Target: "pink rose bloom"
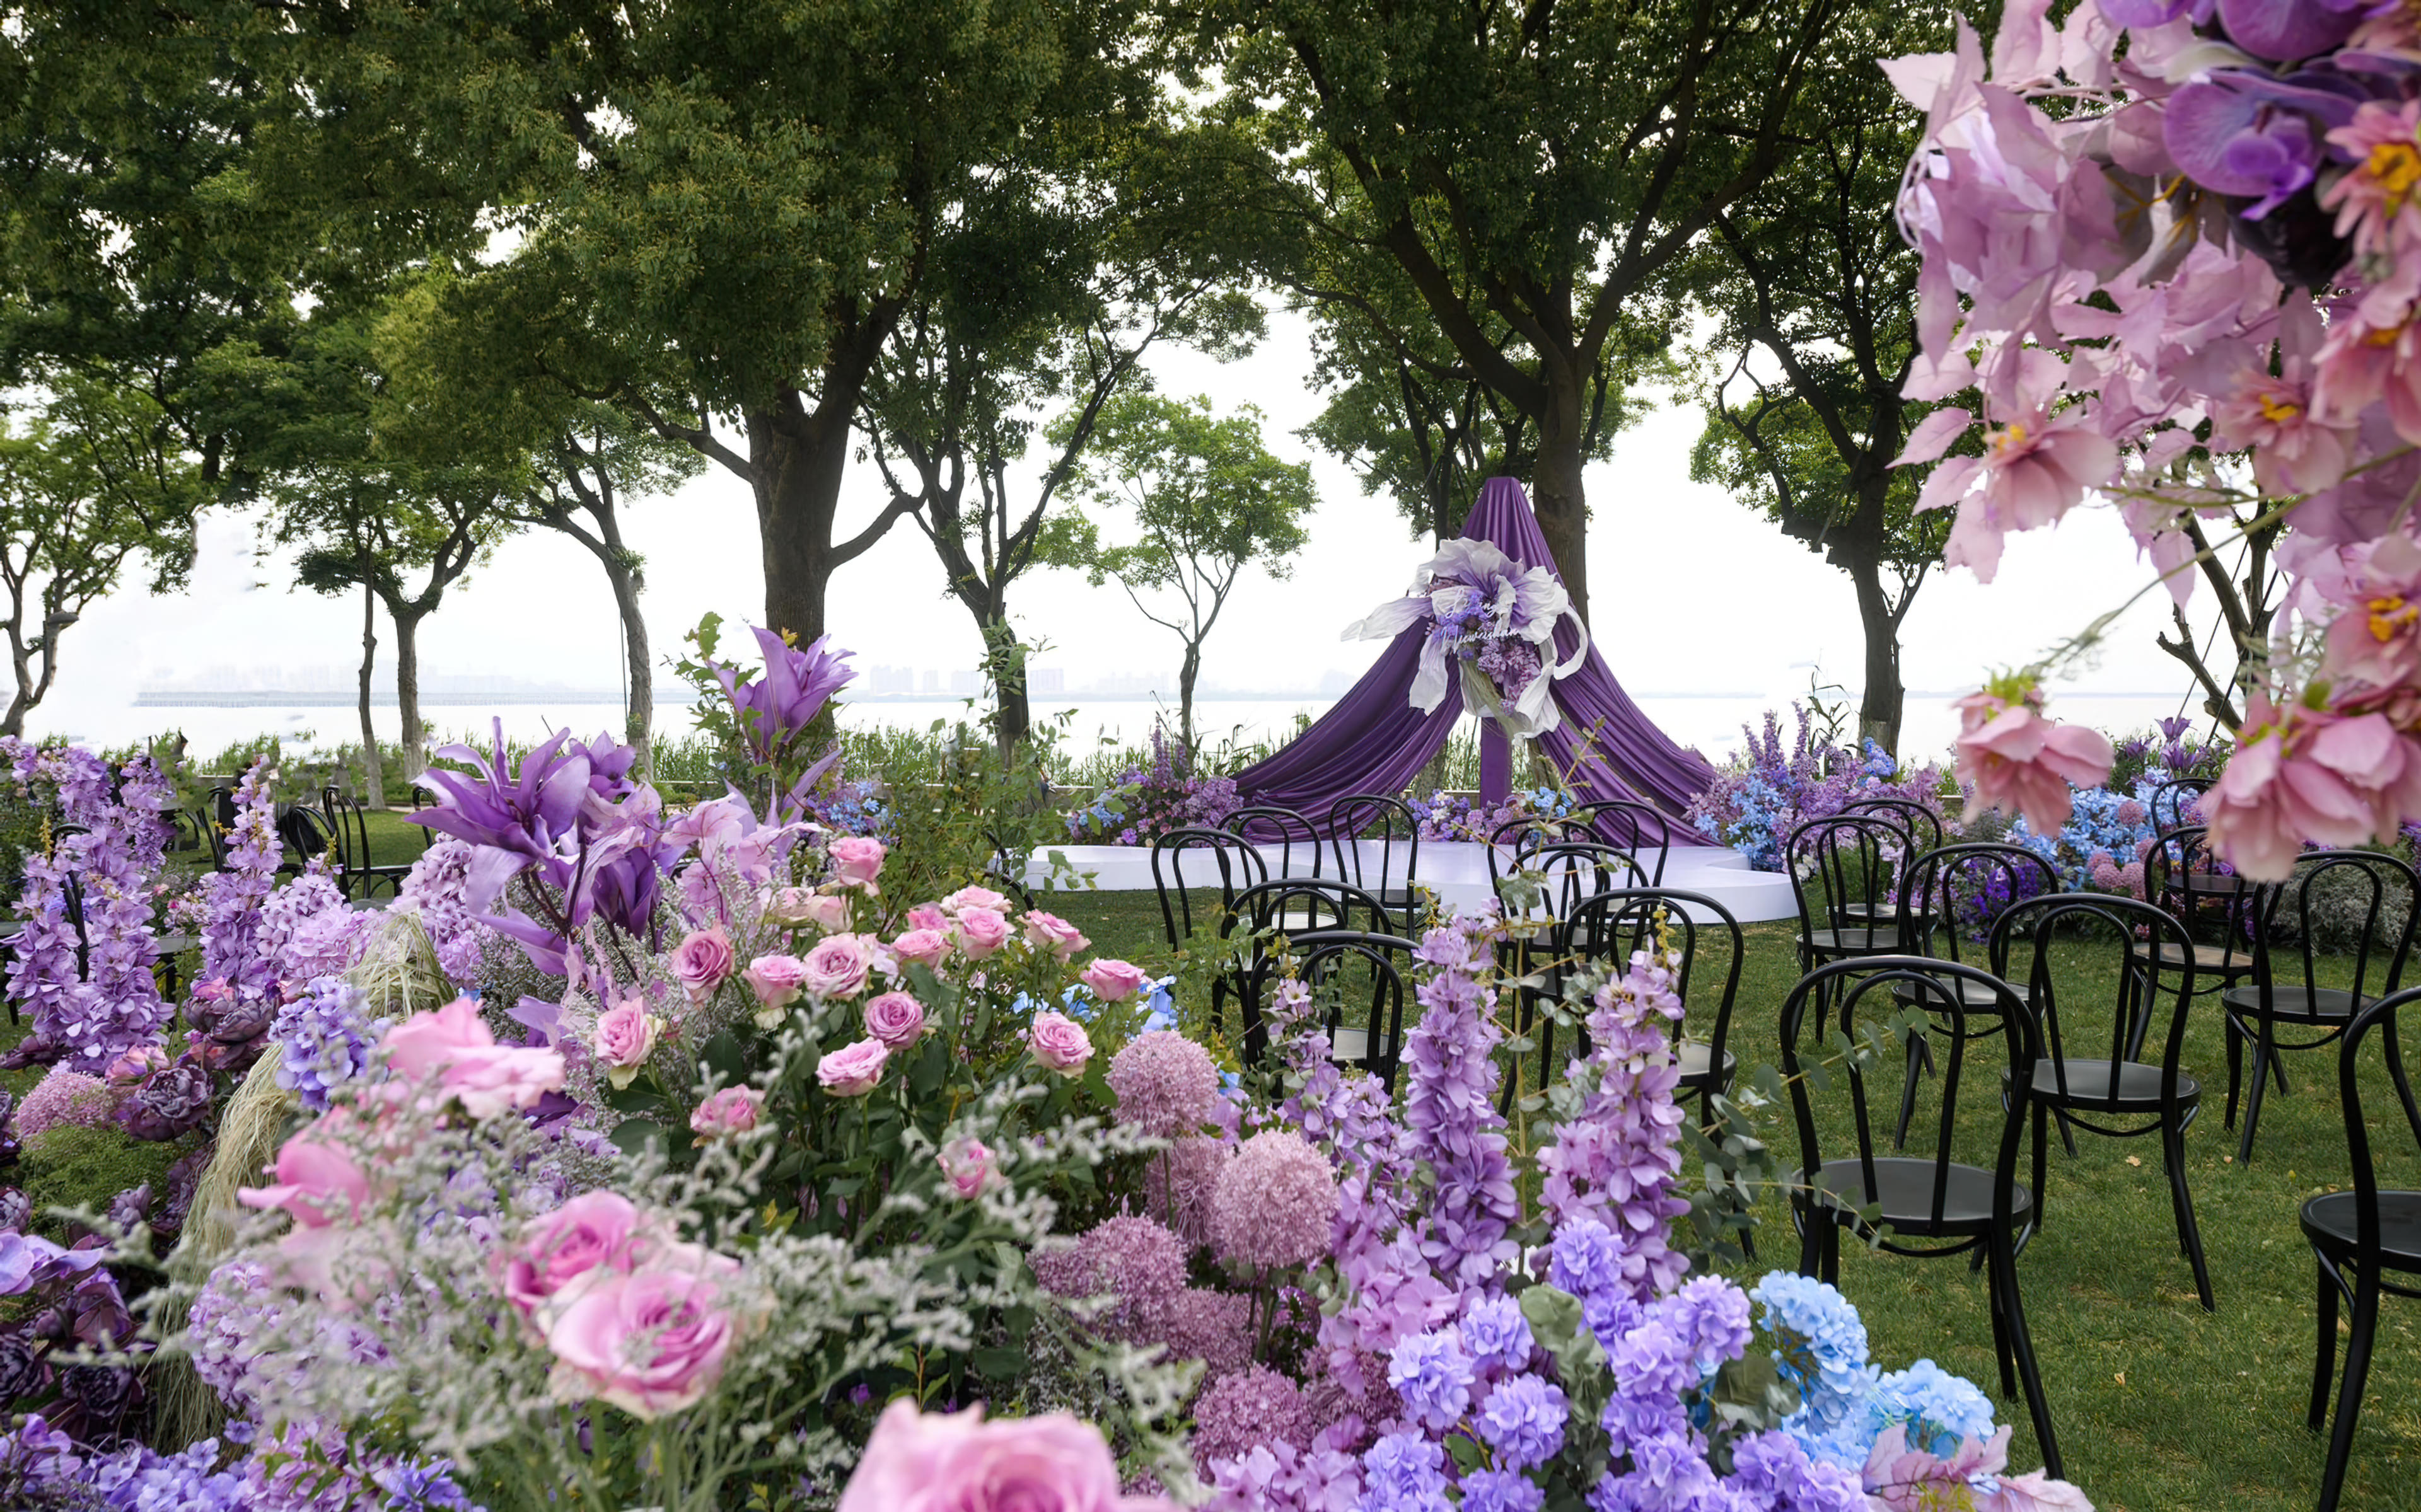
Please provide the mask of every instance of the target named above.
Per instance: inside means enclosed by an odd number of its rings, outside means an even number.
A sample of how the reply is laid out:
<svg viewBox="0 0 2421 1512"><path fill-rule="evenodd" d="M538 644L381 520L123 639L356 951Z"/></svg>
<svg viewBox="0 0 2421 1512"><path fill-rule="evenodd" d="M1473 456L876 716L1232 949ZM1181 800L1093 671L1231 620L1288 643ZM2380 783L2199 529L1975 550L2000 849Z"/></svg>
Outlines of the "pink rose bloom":
<svg viewBox="0 0 2421 1512"><path fill-rule="evenodd" d="M1036 909L1024 914L1022 923L1023 933L1030 943L1039 950L1047 950L1063 963L1089 944L1088 939L1073 926L1053 914Z"/></svg>
<svg viewBox="0 0 2421 1512"><path fill-rule="evenodd" d="M329 1131L308 1127L285 1141L272 1169L276 1182L269 1187L239 1189L237 1201L253 1208L283 1208L300 1227L317 1228L352 1218L369 1207L371 1195L370 1180L351 1151L326 1137Z"/></svg>
<svg viewBox="0 0 2421 1512"><path fill-rule="evenodd" d="M847 929L851 921L851 909L849 901L845 896L832 894L817 893L809 896L804 907L803 922L828 932L836 932Z"/></svg>
<svg viewBox="0 0 2421 1512"><path fill-rule="evenodd" d="M906 918L911 929L926 929L946 934L949 926L949 917L938 905L923 904L911 909Z"/></svg>
<svg viewBox="0 0 2421 1512"><path fill-rule="evenodd" d="M971 1200L1002 1179L993 1152L980 1141L969 1136L949 1141L939 1153L937 1161L948 1187L960 1198Z"/></svg>
<svg viewBox="0 0 2421 1512"><path fill-rule="evenodd" d="M827 848L827 853L838 881L848 885L870 888L881 871L886 854L884 847L878 840L857 836L844 836L832 841Z"/></svg>
<svg viewBox="0 0 2421 1512"><path fill-rule="evenodd" d="M807 976L805 964L794 956L768 955L756 958L742 973L742 978L757 998L760 1008L754 1017L760 1027L773 1028L780 1023L780 1008L800 997Z"/></svg>
<svg viewBox="0 0 2421 1512"><path fill-rule="evenodd" d="M892 1051L904 1050L922 1038L927 1029L925 1011L922 1005L912 994L892 990L869 1000L864 1010L865 1024L867 1034Z"/></svg>
<svg viewBox="0 0 2421 1512"><path fill-rule="evenodd" d="M382 1040L391 1070L408 1082L420 1082L443 1068L463 1052L493 1048L494 1038L479 1013L477 1002L462 995L434 1011L416 1013L387 1031Z"/></svg>
<svg viewBox="0 0 2421 1512"><path fill-rule="evenodd" d="M556 1359L556 1380L573 1395L595 1396L644 1420L693 1406L718 1381L740 1330L724 1305L720 1279L701 1269L650 1266L626 1274L607 1274L583 1286L550 1310L544 1341Z"/></svg>
<svg viewBox="0 0 2421 1512"><path fill-rule="evenodd" d="M890 943L889 948L893 956L902 964L913 961L937 968L949 947L948 937L940 930L932 928L916 928L903 933Z"/></svg>
<svg viewBox="0 0 2421 1512"><path fill-rule="evenodd" d="M827 1092L836 1097L857 1097L870 1092L880 1082L890 1050L879 1040L868 1038L855 1042L822 1056L817 1069L818 1080Z"/></svg>
<svg viewBox="0 0 2421 1512"><path fill-rule="evenodd" d="M609 1068L609 1079L617 1089L627 1086L655 1049L664 1021L648 1011L644 1001L633 997L600 1015L590 1043L600 1061Z"/></svg>
<svg viewBox="0 0 2421 1512"><path fill-rule="evenodd" d="M942 906L945 911L953 914L961 913L970 908L980 908L999 912L1005 910L1008 900L1005 896L978 885L969 885L943 899Z"/></svg>
<svg viewBox="0 0 2421 1512"><path fill-rule="evenodd" d="M979 959L992 955L1007 943L1011 932L1007 918L996 909L981 906L970 906L961 910L957 916L957 937L961 949L971 958Z"/></svg>
<svg viewBox="0 0 2421 1512"><path fill-rule="evenodd" d="M126 1084L143 1081L155 1071L165 1068L170 1063L164 1048L156 1044L146 1044L126 1051L109 1064L104 1072L104 1079L113 1083Z"/></svg>
<svg viewBox="0 0 2421 1512"><path fill-rule="evenodd" d="M730 1086L719 1090L705 1099L693 1111L689 1122L693 1131L703 1140L735 1135L754 1130L758 1125L764 1100L763 1092L745 1086Z"/></svg>
<svg viewBox="0 0 2421 1512"><path fill-rule="evenodd" d="M2029 687L2014 694L1987 689L1958 701L1963 730L1954 743L1956 772L1960 780L1973 783L1978 803L2023 815L2038 834L2056 834L2069 818L2072 805L2071 787L2094 787L2107 779L2116 756L2109 741L2096 730L2050 721L2039 713L2040 693Z"/></svg>
<svg viewBox="0 0 2421 1512"><path fill-rule="evenodd" d="M807 921L810 902L817 896L811 889L793 886L788 886L778 889L767 889L762 895L761 912L768 921L784 925L796 925Z"/></svg>
<svg viewBox="0 0 2421 1512"><path fill-rule="evenodd" d="M673 975L683 985L693 1002L703 1002L735 970L736 960L728 937L720 924L706 930L691 932L675 949L670 963Z"/></svg>
<svg viewBox="0 0 2421 1512"><path fill-rule="evenodd" d="M980 1406L954 1414L926 1414L903 1398L886 1407L839 1502L836 1512L1167 1512L1171 1504L1158 1498L1120 1496L1117 1467L1100 1430L1066 1413L986 1423Z"/></svg>
<svg viewBox="0 0 2421 1512"><path fill-rule="evenodd" d="M1063 1075L1072 1075L1079 1071L1093 1054L1094 1049L1083 1027L1072 1020L1055 1011L1037 1014L1027 1037L1030 1052L1040 1064Z"/></svg>
<svg viewBox="0 0 2421 1512"><path fill-rule="evenodd" d="M627 1270L643 1255L640 1211L621 1194L599 1189L576 1195L555 1210L533 1220L524 1227L520 1241L507 1252L503 1263L503 1291L508 1301L526 1318L578 1277L601 1267L610 1270Z"/></svg>
<svg viewBox="0 0 2421 1512"><path fill-rule="evenodd" d="M851 999L865 989L871 961L871 947L865 938L854 935L833 935L817 943L804 962L804 990L820 999Z"/></svg>
<svg viewBox="0 0 2421 1512"><path fill-rule="evenodd" d="M1080 980L1104 1003L1119 1003L1132 996L1149 980L1148 974L1141 969L1126 961L1104 958L1094 959L1080 974Z"/></svg>
<svg viewBox="0 0 2421 1512"><path fill-rule="evenodd" d="M485 1120L510 1111L527 1111L547 1093L562 1089L565 1082L565 1064L560 1052L551 1048L491 1048L466 1052L445 1069L440 1080L441 1090L456 1097L472 1118Z"/></svg>

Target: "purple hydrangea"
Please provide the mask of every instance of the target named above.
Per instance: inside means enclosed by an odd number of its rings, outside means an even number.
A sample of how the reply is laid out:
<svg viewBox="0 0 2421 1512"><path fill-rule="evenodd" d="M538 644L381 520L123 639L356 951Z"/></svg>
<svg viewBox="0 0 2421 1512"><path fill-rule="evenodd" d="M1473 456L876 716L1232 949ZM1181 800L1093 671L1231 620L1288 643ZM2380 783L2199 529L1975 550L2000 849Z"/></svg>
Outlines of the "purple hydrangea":
<svg viewBox="0 0 2421 1512"><path fill-rule="evenodd" d="M1382 1437L1363 1455L1364 1482L1358 1512L1431 1512L1445 1504L1448 1483L1444 1473L1444 1456L1439 1444L1415 1433L1400 1432Z"/></svg>
<svg viewBox="0 0 2421 1512"><path fill-rule="evenodd" d="M1476 1364L1453 1333L1440 1332L1414 1334L1398 1342L1388 1360L1387 1379L1409 1414L1433 1430L1444 1431L1460 1421L1470 1405Z"/></svg>
<svg viewBox="0 0 2421 1512"><path fill-rule="evenodd" d="M60 1065L51 1068L17 1107L13 1122L20 1140L31 1141L51 1129L64 1125L102 1127L110 1120L113 1099L109 1088L99 1077Z"/></svg>
<svg viewBox="0 0 2421 1512"><path fill-rule="evenodd" d="M405 876L389 912L416 913L434 950L440 969L458 989L469 990L479 983L486 930L476 921L467 898L468 871L475 853L471 846L449 835L434 838Z"/></svg>
<svg viewBox="0 0 2421 1512"><path fill-rule="evenodd" d="M1507 1470L1520 1472L1540 1467L1561 1451L1570 1404L1561 1388L1539 1376L1522 1373L1500 1381L1491 1390L1477 1419L1480 1435L1498 1457L1498 1463Z"/></svg>
<svg viewBox="0 0 2421 1512"><path fill-rule="evenodd" d="M385 1020L368 1020L365 993L336 976L319 976L309 981L303 994L281 1008L269 1032L280 1060L275 1077L279 1086L294 1092L304 1107L314 1113L326 1111L330 1091L364 1074L369 1068L371 1050L385 1026Z"/></svg>
<svg viewBox="0 0 2421 1512"><path fill-rule="evenodd" d="M216 1469L218 1442L206 1440L168 1456L138 1443L106 1452L86 1448L39 1415L31 1415L10 1431L0 1432L0 1483L14 1485L29 1501L11 1504L32 1512L251 1512L240 1474Z"/></svg>
<svg viewBox="0 0 2421 1512"><path fill-rule="evenodd" d="M1460 1481L1461 1512L1540 1512L1544 1499L1544 1489L1527 1475L1501 1470L1476 1470L1464 1474Z"/></svg>
<svg viewBox="0 0 2421 1512"><path fill-rule="evenodd" d="M1506 1295L1480 1297L1467 1307L1458 1324L1463 1348L1480 1364L1496 1366L1508 1371L1519 1370L1526 1364L1536 1341L1517 1301Z"/></svg>

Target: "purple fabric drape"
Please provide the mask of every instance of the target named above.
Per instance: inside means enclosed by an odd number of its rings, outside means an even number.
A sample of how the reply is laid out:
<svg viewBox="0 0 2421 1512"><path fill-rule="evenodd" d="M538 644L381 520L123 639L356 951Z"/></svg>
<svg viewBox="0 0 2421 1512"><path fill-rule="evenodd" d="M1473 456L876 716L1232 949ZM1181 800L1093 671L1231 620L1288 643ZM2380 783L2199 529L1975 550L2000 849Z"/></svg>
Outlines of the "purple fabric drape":
<svg viewBox="0 0 2421 1512"><path fill-rule="evenodd" d="M1407 701L1427 627L1415 626L1396 636L1365 677L1322 718L1272 757L1237 774L1238 796L1245 803L1279 805L1298 810L1324 829L1329 806L1351 793L1398 793L1442 748L1462 709L1459 684L1452 680L1438 709L1425 716ZM1592 646L1582 667L1554 686L1563 723L1539 742L1585 800L1642 797L1675 816L1713 779L1712 768L1697 752L1676 745L1630 700ZM1551 554L1520 483L1502 477L1485 481L1461 535L1490 541L1519 563L1553 563ZM1555 662L1568 660L1580 644L1580 632L1568 621L1557 627ZM1675 843L1704 843L1687 825L1675 824Z"/></svg>

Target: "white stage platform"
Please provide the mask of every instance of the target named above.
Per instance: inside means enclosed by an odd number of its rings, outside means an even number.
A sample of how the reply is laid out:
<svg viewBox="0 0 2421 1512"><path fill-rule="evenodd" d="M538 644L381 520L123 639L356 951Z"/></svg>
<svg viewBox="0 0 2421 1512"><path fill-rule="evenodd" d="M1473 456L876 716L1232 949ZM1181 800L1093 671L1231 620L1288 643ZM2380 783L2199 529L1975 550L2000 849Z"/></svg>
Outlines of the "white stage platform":
<svg viewBox="0 0 2421 1512"><path fill-rule="evenodd" d="M1726 848L1677 847L1670 850L1663 883L1665 887L1706 895L1725 906L1742 923L1795 917L1796 908L1788 879L1785 874L1753 871L1742 854ZM1063 856L1078 872L1089 875L1092 886L1105 892L1153 889L1149 847L1045 846L1037 850L1025 875L1026 885L1039 895L1049 883L1052 855ZM1492 896L1486 845L1467 842L1424 842L1419 848L1415 879L1457 910L1479 907ZM1362 841L1367 875L1377 873L1379 846ZM1257 847L1275 873L1281 848ZM1296 870L1307 873L1307 866L1297 844ZM1323 857L1325 872L1334 875L1334 857ZM1404 850L1398 845L1395 863L1401 867ZM1196 867L1216 879L1205 862Z"/></svg>

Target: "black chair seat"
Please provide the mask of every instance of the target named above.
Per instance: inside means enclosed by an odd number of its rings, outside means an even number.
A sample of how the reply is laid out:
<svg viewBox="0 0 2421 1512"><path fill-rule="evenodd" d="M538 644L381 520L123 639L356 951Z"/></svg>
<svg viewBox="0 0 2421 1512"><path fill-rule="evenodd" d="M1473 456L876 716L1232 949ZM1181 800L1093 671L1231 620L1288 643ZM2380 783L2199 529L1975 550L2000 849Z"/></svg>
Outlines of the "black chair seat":
<svg viewBox="0 0 2421 1512"><path fill-rule="evenodd" d="M2384 1268L2408 1272L2421 1272L2421 1191L2382 1190L2379 1193L2381 1230L2380 1264ZM2308 1240L2335 1258L2351 1257L2357 1246L2356 1194L2351 1190L2311 1197L2301 1206L2301 1225Z"/></svg>
<svg viewBox="0 0 2421 1512"><path fill-rule="evenodd" d="M2254 967L2248 949L2197 943L2193 947L2194 965L2197 973L2213 972L2232 976L2249 974ZM2182 964L2184 953L2175 943L2165 943L2159 949L2159 959L2163 964L2174 966ZM2131 947L2131 957L2144 959L2148 954L2145 944L2139 943Z"/></svg>
<svg viewBox="0 0 2421 1512"><path fill-rule="evenodd" d="M1958 979L1958 989L1961 1005L1969 1011L2000 1012L2000 996L1991 986L1963 977ZM1922 996L1939 1003L1940 995L1920 989L1911 982L1903 981L1893 984L1894 1001L1906 1005L1915 1005Z"/></svg>
<svg viewBox="0 0 2421 1512"><path fill-rule="evenodd" d="M2335 989L2312 990L2280 984L2272 990L2272 1017L2276 1021L2304 1023L2341 1023L2349 1021L2358 1008L2373 999L2357 997L2352 991ZM2257 986L2230 989L2223 994L2222 1002L2233 1013L2257 1017L2261 1011L2260 990Z"/></svg>
<svg viewBox="0 0 2421 1512"><path fill-rule="evenodd" d="M2048 1057L2037 1064L2033 1080L2035 1095L2055 1105L2089 1111L2153 1113L2163 1105L2162 1067L2131 1061L2118 1063L2116 1096L2111 1096L2111 1062L2106 1059L2069 1058L2065 1060L2067 1090L2060 1090L2058 1068ZM2192 1105L2199 1100L2199 1083L2180 1070L2176 1085L2179 1104Z"/></svg>
<svg viewBox="0 0 2421 1512"><path fill-rule="evenodd" d="M1939 1166L1934 1159L1878 1156L1873 1162L1881 1222L1898 1233L1925 1237L1953 1237L1982 1233L1992 1227L1994 1174L1979 1166L1947 1161L1942 1221L1937 1224L1931 1217L1934 1182ZM1853 1222L1855 1209L1866 1205L1864 1171L1857 1158L1844 1158L1820 1166L1814 1186L1837 1196L1843 1206L1832 1208L1837 1222ZM2013 1184L2012 1217L2021 1230L2029 1223L2035 1201L2028 1186ZM1793 1171L1787 1184L1800 1185L1800 1174Z"/></svg>
<svg viewBox="0 0 2421 1512"><path fill-rule="evenodd" d="M195 936L181 933L169 933L155 936L155 944L158 955L164 957L177 955L197 947L199 942Z"/></svg>
<svg viewBox="0 0 2421 1512"><path fill-rule="evenodd" d="M1901 950L1901 931L1895 926L1820 928L1796 936L1800 947L1829 955L1896 954Z"/></svg>
<svg viewBox="0 0 2421 1512"><path fill-rule="evenodd" d="M1676 1046L1676 1060L1680 1072L1680 1085L1689 1088L1728 1085L1734 1078L1738 1058L1727 1051L1722 1056L1720 1081L1711 1075L1712 1055L1710 1044L1694 1040L1683 1040Z"/></svg>

